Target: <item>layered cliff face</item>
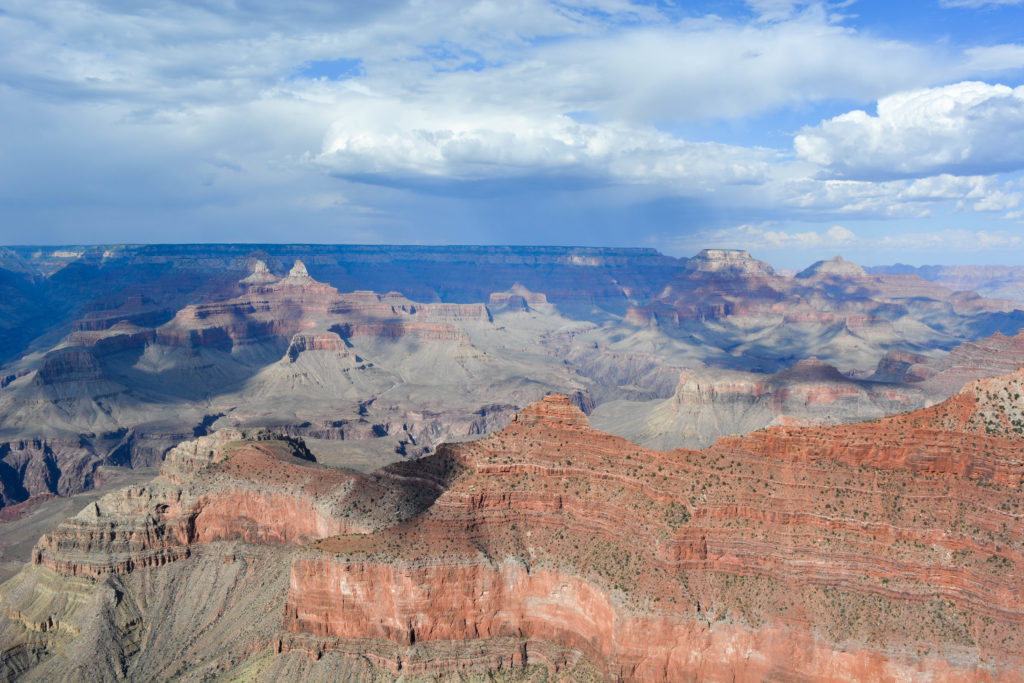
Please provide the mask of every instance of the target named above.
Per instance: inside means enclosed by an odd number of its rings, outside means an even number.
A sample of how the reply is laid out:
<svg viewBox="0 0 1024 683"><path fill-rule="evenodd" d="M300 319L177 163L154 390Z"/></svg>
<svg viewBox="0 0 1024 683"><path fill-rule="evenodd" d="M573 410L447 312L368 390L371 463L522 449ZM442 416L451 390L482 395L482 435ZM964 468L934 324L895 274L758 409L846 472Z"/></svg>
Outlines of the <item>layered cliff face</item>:
<svg viewBox="0 0 1024 683"><path fill-rule="evenodd" d="M254 545L302 545L312 540L338 534L365 533L394 523L419 510L430 496L436 496L444 481L428 466L418 467L413 491L408 490L401 467L393 467L371 476L319 465L302 441L268 430L249 431L225 430L171 448L157 478L148 484L129 487L101 498L42 538L33 550L33 562L64 575L98 577L162 565L188 557L194 546L215 541L242 541Z"/></svg>
<svg viewBox="0 0 1024 683"><path fill-rule="evenodd" d="M556 248L447 248L184 245L180 246L15 250L3 262L19 269L22 284L49 298L50 326L33 351L0 369L0 452L26 440L49 443L58 479L49 492L77 490L59 483L65 472L77 471L77 447L89 451L96 463L154 465L174 442L216 428L269 426L311 439L358 440L383 463L396 454L411 457L427 453L443 440L464 438L504 425L512 413L551 390L572 395L587 410L604 402L617 419L599 424L659 447L706 444L716 436L788 419L804 422L848 421L921 405L903 398L923 393L928 401L951 394L960 375L939 370L933 383L916 381L926 374L919 366L902 373L890 362L887 383L904 385L876 390L848 383L798 384L799 390L767 406L734 392L710 405L698 396L670 403L687 392L682 369L716 368L698 378L698 389L733 383L733 372L778 373L813 355L859 379L867 376L888 350L916 354L929 363L957 343L1024 322L1011 306L963 293L950 293L914 275L872 275L838 258L813 265L797 277L786 277L742 251L709 249L686 261L648 251ZM29 496L21 464L0 467L1 503L24 501ZM649 407L615 402L661 400L653 417ZM75 475L66 482L88 486L89 477ZM751 376L754 385L772 380Z"/></svg>
<svg viewBox="0 0 1024 683"><path fill-rule="evenodd" d="M890 353L882 360L875 374L885 381L900 382L917 386L929 394L945 397L957 392L968 382L987 377L1007 374L1024 364L1024 331L1020 331L1011 337L998 332L977 342L966 342L952 349L949 354L938 358L929 359L913 354Z"/></svg>
<svg viewBox="0 0 1024 683"><path fill-rule="evenodd" d="M673 396L668 400L645 402L612 401L599 406L591 417L596 426L652 448L690 447L696 448L709 446L721 436L746 433L771 425L817 425L850 422L879 417L915 408L945 397L930 394L912 385L856 380L842 374L835 368L815 358L799 361L791 368L770 375L704 368L683 370Z"/></svg>
<svg viewBox="0 0 1024 683"><path fill-rule="evenodd" d="M814 425L856 422L933 405L951 396L973 380L1006 374L1024 364L1024 331L1010 338L999 333L982 340L958 345L947 354L933 358L907 351L887 351L872 374L858 380L815 358L801 360L786 370L771 374L740 372L707 367L682 369L672 397L655 401L611 400L600 404L590 415L593 425L651 448L706 447L722 436L741 434L772 425Z"/></svg>
<svg viewBox="0 0 1024 683"><path fill-rule="evenodd" d="M400 464L370 476L327 470L305 459L301 446L273 434L219 434L181 445L153 484L108 496L38 543L34 564L0 589L0 624L7 669L37 676L105 670L132 677L170 665L177 675L429 676L494 672L525 680L535 675L633 680L900 680L922 677L963 680L1019 680L1024 665L1021 496L1024 369L1007 377L980 381L940 406L868 423L822 428L777 428L721 441L705 451L651 451L589 427L587 419L565 396L549 396L519 413L507 427L477 441L445 446L432 458ZM201 577L207 598L190 597L184 586ZM97 628L112 639L108 646L90 652ZM233 621L213 619L203 603Z"/></svg>
<svg viewBox="0 0 1024 683"><path fill-rule="evenodd" d="M120 308L94 311L80 320L66 340L6 382L0 397L0 464L0 504L18 503L37 493L72 493L90 484L88 474L77 475L80 448L92 455L91 464L157 464L167 448L188 435L206 433L212 426L242 428L270 425L294 435L323 439L368 441L380 461L425 454L442 440L477 434L504 424L514 411L553 388L585 394L569 370L532 342L543 326L504 331L484 304L417 303L394 291L383 294L366 291L343 293L311 277L301 260L283 277L275 276L263 260L255 260L230 297L186 305L174 314L154 313L154 304L143 296L131 297ZM31 468L9 453L31 440L49 442L51 461L34 458ZM52 469L52 484L36 492L34 468ZM542 314L561 327L568 322L551 309ZM529 295L537 303L544 295Z"/></svg>
<svg viewBox="0 0 1024 683"><path fill-rule="evenodd" d="M166 321L186 304L226 298L241 277L251 285L278 279L297 260L305 261L315 277L342 291L369 289L382 292L400 291L418 301L462 303L485 302L489 293L504 290L517 281L536 292L545 292L554 303L579 312L607 317L652 296L684 261L659 254L655 250L545 247L424 247L355 245L115 245L84 247L13 247L0 254L0 306L0 362L19 356L38 335L66 326L83 316L132 320L143 313L150 317L138 324L152 326ZM145 298L145 311L126 302Z"/></svg>
<svg viewBox="0 0 1024 683"><path fill-rule="evenodd" d="M970 419L1014 425L1023 406L1005 402L1024 377L1019 375L976 387L940 408L857 426L796 431L780 428L721 442L707 451L656 453L590 429L564 399L550 397L492 436L445 450L467 470L424 516L376 534L322 540L294 563L284 622L288 629L337 638L373 638L409 645L439 640L478 640L512 636L554 641L580 650L608 676L636 680L810 678L855 680L933 675L984 679L1017 675L1024 660L1024 607L1019 600L1024 527L1020 521L1020 438L978 433ZM1000 400L974 399L1000 386Z"/></svg>
<svg viewBox="0 0 1024 683"><path fill-rule="evenodd" d="M795 360L816 356L846 372L869 370L891 348L912 349L928 353L1000 331L1014 335L1024 322L1020 305L1010 301L987 299L965 292L954 292L911 274L868 274L858 265L837 258L815 264L793 277L782 276L744 252L732 250L705 250L691 260L660 294L645 305L631 308L624 321L640 326L655 327L677 338L692 338L735 354L740 350L748 366L742 367L724 357L714 359L717 365L762 372L779 371Z"/></svg>

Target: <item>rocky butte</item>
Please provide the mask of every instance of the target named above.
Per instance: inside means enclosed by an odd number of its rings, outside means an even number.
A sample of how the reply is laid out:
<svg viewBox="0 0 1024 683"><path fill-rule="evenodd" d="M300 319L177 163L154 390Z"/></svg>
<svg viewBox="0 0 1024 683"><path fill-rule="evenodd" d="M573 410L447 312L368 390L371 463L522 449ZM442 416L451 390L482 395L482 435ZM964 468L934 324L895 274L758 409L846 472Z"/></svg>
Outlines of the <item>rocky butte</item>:
<svg viewBox="0 0 1024 683"><path fill-rule="evenodd" d="M313 463L300 442L269 433L223 433L183 444L173 451L154 483L109 495L38 542L32 564L0 589L0 637L5 675L41 678L422 678L491 674L510 680L751 681L770 680L1024 680L1024 497L1024 374L1024 370L974 383L940 405L870 422L828 427L774 427L699 450L652 451L597 430L565 396L551 395L519 412L507 427L476 441L444 445L428 458L397 464L366 476Z"/></svg>

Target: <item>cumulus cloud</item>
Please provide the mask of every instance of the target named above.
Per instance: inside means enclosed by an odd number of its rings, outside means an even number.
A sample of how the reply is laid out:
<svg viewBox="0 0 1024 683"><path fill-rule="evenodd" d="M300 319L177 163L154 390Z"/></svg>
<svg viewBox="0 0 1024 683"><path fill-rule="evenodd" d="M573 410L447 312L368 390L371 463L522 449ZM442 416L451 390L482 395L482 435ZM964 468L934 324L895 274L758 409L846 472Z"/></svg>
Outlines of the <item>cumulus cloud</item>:
<svg viewBox="0 0 1024 683"><path fill-rule="evenodd" d="M793 142L798 156L842 177L871 179L936 175L946 173L961 175L991 174L1024 168L1024 86L1016 88L979 82L963 82L947 86L909 91L882 98L878 103L876 117L859 110L840 115L813 127L805 127Z"/></svg>
<svg viewBox="0 0 1024 683"><path fill-rule="evenodd" d="M74 226L85 208L102 224L103 211L118 212L124 226L153 221L167 206L188 207L207 224L247 225L273 214L290 226L337 216L415 225L446 197L467 197L488 182L510 196L529 181L576 211L581 190L653 204L677 202L735 223L765 219L843 221L856 217L925 215L936 204L962 202L967 210L1012 212L1021 203L1020 190L999 183L992 168L969 169L992 143L985 130L1013 129L1019 92L981 84L977 99L948 95L961 108L946 115L959 129L943 137L944 119L922 103L906 106L924 111L909 124L887 118L890 94L997 72L1024 63L1024 46L978 45L965 50L877 37L828 12L845 4L778 0L748 0L747 9L721 16L626 0L461 0L364 2L315 0L202 3L163 0L144 6L113 0L9 0L0 14L0 39L7 49L0 65L0 121L8 134L0 167L0 203L29 217L21 223ZM799 116L835 101L880 102L878 115L849 124L868 138L900 137L911 167L902 170L885 158L887 142L859 146L848 170L842 131L832 119L802 131L796 158L776 136L726 143L711 135L687 135L705 124L744 127L749 117ZM838 243L842 232L763 228L779 244ZM939 151L971 147L965 159L931 161L917 134L941 142ZM1020 146L1004 135L1001 152L1011 167ZM313 66L353 64L342 79ZM857 173L881 165L903 179Z"/></svg>
<svg viewBox="0 0 1024 683"><path fill-rule="evenodd" d="M336 174L347 177L390 176L401 179L419 176L461 181L514 179L538 174L591 179L595 184L613 180L627 183L664 184L691 189L764 182L777 152L715 143L690 143L652 128L618 123L592 124L579 122L568 116L486 110L462 111L445 107L402 107L401 103L373 98L352 98L344 117L331 126L317 161Z"/></svg>

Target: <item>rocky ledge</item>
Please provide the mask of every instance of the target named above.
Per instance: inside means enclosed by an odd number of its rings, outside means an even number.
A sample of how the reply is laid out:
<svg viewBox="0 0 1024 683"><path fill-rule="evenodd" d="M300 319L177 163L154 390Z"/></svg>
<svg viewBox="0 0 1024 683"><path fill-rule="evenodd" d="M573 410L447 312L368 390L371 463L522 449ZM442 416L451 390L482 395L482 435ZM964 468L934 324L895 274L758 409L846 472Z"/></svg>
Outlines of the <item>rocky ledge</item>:
<svg viewBox="0 0 1024 683"><path fill-rule="evenodd" d="M510 637L553 642L574 649L608 678L630 680L895 679L925 675L982 680L1017 676L1024 661L1024 582L1016 568L1024 565L1019 472L1024 471L1019 436L975 430L978 419L997 420L995 403L976 402L976 388L945 406L859 426L797 430L775 429L723 442L705 451L653 452L587 427L586 418L563 397L549 397L527 409L506 429L478 441L443 448L465 471L425 514L377 533L320 539L294 561L284 619L286 629L323 638L368 639L408 647L439 641L473 642ZM1021 378L1017 375L996 382L1013 392ZM969 404L977 418L956 412Z"/></svg>
<svg viewBox="0 0 1024 683"><path fill-rule="evenodd" d="M423 497L436 496L443 483L427 469L414 476L415 496L409 490L400 464L371 476L319 465L301 440L268 430L245 431L222 430L171 449L158 477L148 484L129 487L103 497L40 539L33 551L32 562L64 575L99 577L110 574L124 574L140 568L154 567L189 557L196 545L218 541L240 541L254 545L283 545L300 546L313 540L339 534L366 533L389 525L422 507Z"/></svg>

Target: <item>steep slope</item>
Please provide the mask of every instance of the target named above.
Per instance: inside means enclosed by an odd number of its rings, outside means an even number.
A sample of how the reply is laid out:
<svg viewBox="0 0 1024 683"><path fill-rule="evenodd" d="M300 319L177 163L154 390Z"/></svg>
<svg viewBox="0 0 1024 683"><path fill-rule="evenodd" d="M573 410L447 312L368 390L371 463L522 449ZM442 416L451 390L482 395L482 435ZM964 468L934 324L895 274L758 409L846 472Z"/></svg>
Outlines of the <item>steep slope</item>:
<svg viewBox="0 0 1024 683"><path fill-rule="evenodd" d="M685 262L643 250L469 247L449 248L180 245L151 247L17 249L4 261L56 306L46 306L53 328L32 342L33 350L0 370L0 505L16 504L34 495L64 494L87 488L98 465L155 466L175 442L216 429L267 426L308 438L359 441L383 455L417 456L445 440L466 438L505 425L515 411L550 391L569 394L586 410L611 401L598 423L656 446L704 445L720 434L742 431L787 418L820 422L847 421L920 405L904 397L939 397L929 388L954 372L921 384L914 374L893 374L886 388L824 382L820 397L835 389L835 400L801 406L799 395L781 402L783 408L727 400L727 415L689 394L681 370L705 367L725 370L721 382L710 373L698 377L698 387L733 382L732 371L777 373L813 356L858 378L866 377L888 351L916 354L926 360L983 331L1024 322L1012 304L943 290L913 275L872 275L839 258L815 264L795 277L784 277L743 251L708 250ZM613 403L622 400L662 402L643 406ZM365 286L395 286L409 289L368 291ZM19 300L19 310L41 308Z"/></svg>
<svg viewBox="0 0 1024 683"><path fill-rule="evenodd" d="M584 416L556 396L526 410L507 428L482 440L444 450L467 470L425 515L377 534L324 539L294 565L285 621L289 629L338 638L374 638L405 644L514 635L557 642L580 650L609 676L634 680L808 678L864 680L924 674L975 677L1019 676L1024 651L1020 567L1024 538L1019 496L1024 467L1019 433L1009 434L1021 420L1020 374L976 385L941 407L861 425L812 429L775 428L743 438L725 439L704 452L653 452L587 428ZM1005 432L988 434L978 425L999 423Z"/></svg>
<svg viewBox="0 0 1024 683"><path fill-rule="evenodd" d="M966 342L954 348L945 356L929 359L912 354L898 353L887 354L876 370L875 377L887 382L900 382L915 385L927 394L944 398L960 390L967 382L1008 373L1024 364L1024 329L1011 337L998 332L977 342Z"/></svg>
<svg viewBox="0 0 1024 683"><path fill-rule="evenodd" d="M8 249L0 246L0 364L17 357L20 350L27 346L29 342L45 330L50 321L47 310L52 304L47 298L45 289L24 262ZM0 374L0 382L7 376Z"/></svg>
<svg viewBox="0 0 1024 683"><path fill-rule="evenodd" d="M598 428L652 448L706 447L722 436L746 433L771 425L807 425L855 422L919 408L945 400L973 380L1006 374L1024 365L1024 330L1011 338L999 333L977 342L967 342L936 358L904 351L888 351L870 376L857 380L814 358L799 361L793 367L774 374L747 373L706 367L682 370L672 398L651 401L611 400L600 404L590 415L591 422Z"/></svg>
<svg viewBox="0 0 1024 683"><path fill-rule="evenodd" d="M137 677L167 667L177 675L429 676L502 671L511 678L541 675L652 680L908 680L1022 680L1024 643L1022 482L1024 478L1024 373L1022 369L1008 376L976 382L942 405L866 423L818 428L779 427L720 441L706 451L651 451L590 428L586 417L563 396L550 396L520 412L508 427L477 441L444 446L426 460L401 463L372 476L324 472L285 442L206 437L176 449L157 483L105 498L38 543L34 563L0 589L0 627L8 670L40 677L99 671ZM262 516L258 511L300 505L313 513ZM262 505L239 505L232 490L263 499ZM187 593L185 585L204 585L199 596Z"/></svg>
<svg viewBox="0 0 1024 683"><path fill-rule="evenodd" d="M924 405L930 396L915 386L854 380L814 357L797 363L792 367L771 375L705 368L682 371L673 396L668 400L645 402L613 401L602 404L591 414L591 421L597 427L651 448L706 447L722 436L749 432L774 424L834 424L880 417Z"/></svg>
<svg viewBox="0 0 1024 683"><path fill-rule="evenodd" d="M158 478L105 496L39 540L33 552L33 563L3 586L0 601L0 675L43 680L99 679L149 679L187 670L197 676L244 660L279 639L282 604L287 591L290 557L303 543L332 534L371 531L412 516L433 501L451 474L451 463L434 456L411 468L400 464L371 475L317 465L301 442L266 430L248 433L221 431L172 448ZM365 663L354 662L345 672L372 671Z"/></svg>

